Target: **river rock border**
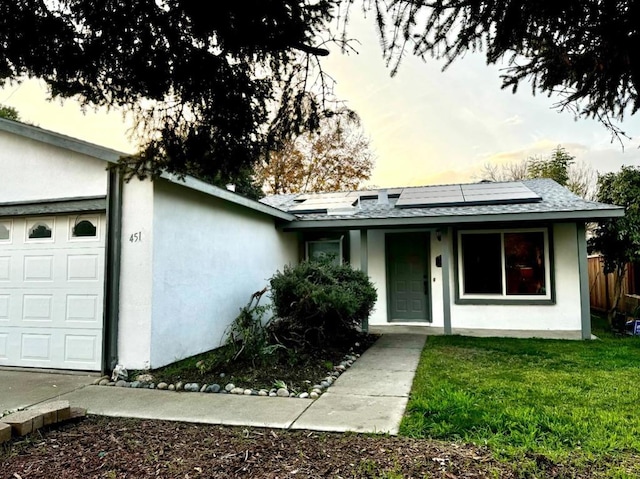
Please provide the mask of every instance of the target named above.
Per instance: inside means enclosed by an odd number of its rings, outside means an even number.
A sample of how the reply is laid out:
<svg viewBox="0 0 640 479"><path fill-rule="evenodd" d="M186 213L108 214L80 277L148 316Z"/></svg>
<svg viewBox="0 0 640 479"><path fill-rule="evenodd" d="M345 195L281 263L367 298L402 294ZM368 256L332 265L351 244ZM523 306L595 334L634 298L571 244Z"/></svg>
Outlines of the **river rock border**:
<svg viewBox="0 0 640 479"><path fill-rule="evenodd" d="M133 382L128 380L123 369L117 370L112 377L108 376L102 376L94 381L92 385L144 389L163 391L211 393L245 395L268 397L288 397L306 399L317 399L333 384L338 377L354 364L361 354L347 354L341 362L337 365L321 380L309 388L309 391L301 392L290 391L287 387L257 390L238 386L230 382L223 386L217 383L209 384L203 384L196 382L186 382L180 381L174 384L162 382L156 384L150 374L139 374Z"/></svg>

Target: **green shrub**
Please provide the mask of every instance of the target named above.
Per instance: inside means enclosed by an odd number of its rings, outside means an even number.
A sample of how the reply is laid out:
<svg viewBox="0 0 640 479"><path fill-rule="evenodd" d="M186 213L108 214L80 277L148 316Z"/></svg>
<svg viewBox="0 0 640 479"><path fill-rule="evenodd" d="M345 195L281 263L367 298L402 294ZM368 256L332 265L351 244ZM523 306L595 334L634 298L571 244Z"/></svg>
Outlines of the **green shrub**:
<svg viewBox="0 0 640 479"><path fill-rule="evenodd" d="M230 347L230 351L233 355L228 358L229 361L234 361L239 359L250 360L254 365L263 362L271 356L279 348L284 347L280 344L271 342L267 326L263 319L269 307L259 305L260 298L266 292L266 288L257 292L252 295L248 304L240 310L238 317L233 321L227 329L227 343Z"/></svg>
<svg viewBox="0 0 640 479"><path fill-rule="evenodd" d="M362 324L369 316L377 298L376 290L366 274L347 265L338 265L327 262L303 262L294 266L286 266L282 272L278 271L270 280L272 301L278 321L278 330L287 332L291 338L297 336L304 342L315 344L327 337L346 334Z"/></svg>

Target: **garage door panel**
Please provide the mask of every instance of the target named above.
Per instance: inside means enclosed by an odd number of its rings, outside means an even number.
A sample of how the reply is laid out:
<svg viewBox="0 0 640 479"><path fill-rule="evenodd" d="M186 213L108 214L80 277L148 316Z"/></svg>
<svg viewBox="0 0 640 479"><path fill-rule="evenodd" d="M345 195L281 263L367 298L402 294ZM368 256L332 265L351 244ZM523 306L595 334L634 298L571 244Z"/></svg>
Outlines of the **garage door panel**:
<svg viewBox="0 0 640 479"><path fill-rule="evenodd" d="M74 363L93 364L99 361L99 354L98 339L95 335L87 334L67 334L65 337L65 349L64 351L66 363Z"/></svg>
<svg viewBox="0 0 640 479"><path fill-rule="evenodd" d="M0 243L0 365L91 370L99 370L101 365L104 292L104 227L104 214L94 214L89 219L97 225L95 237L76 237L73 227L84 220L85 215L74 215L40 218L13 218L11 242ZM30 228L38 227L42 223L52 227L51 238L28 238ZM85 223L83 234L92 233Z"/></svg>
<svg viewBox="0 0 640 479"><path fill-rule="evenodd" d="M41 328L36 331L20 328L8 328L8 330L0 332L0 366L17 366L28 367L96 370L100 369L100 361L102 352L101 333L95 330L84 330L49 328Z"/></svg>
<svg viewBox="0 0 640 479"><path fill-rule="evenodd" d="M100 275L99 256L96 254L69 254L67 257L67 281L99 281Z"/></svg>
<svg viewBox="0 0 640 479"><path fill-rule="evenodd" d="M11 296L7 294L0 294L0 325L3 321L5 322L9 322L10 307L11 301Z"/></svg>
<svg viewBox="0 0 640 479"><path fill-rule="evenodd" d="M25 324L37 322L38 323L53 323L53 302L54 298L52 294L23 294L22 320Z"/></svg>
<svg viewBox="0 0 640 479"><path fill-rule="evenodd" d="M42 326L49 327L102 329L103 317L103 291L99 288L88 289L78 287L63 289L56 288L26 289L19 289L0 293L0 325L29 328Z"/></svg>
<svg viewBox="0 0 640 479"><path fill-rule="evenodd" d="M54 270L53 266L54 262L54 254L48 254L46 255L29 255L24 257L23 262L23 279L25 283L34 282L52 282L54 279Z"/></svg>
<svg viewBox="0 0 640 479"><path fill-rule="evenodd" d="M84 283L80 287L102 287L102 279L104 275L104 251L94 247L77 250L65 248L44 254L40 250L32 252L13 252L13 257L0 256L0 282L2 289L34 288L38 289L43 287L70 288L78 287L78 283ZM1 244L0 252L4 252Z"/></svg>
<svg viewBox="0 0 640 479"><path fill-rule="evenodd" d="M51 358L52 334L43 332L26 332L21 334L21 359L24 361L45 361L50 362Z"/></svg>
<svg viewBox="0 0 640 479"><path fill-rule="evenodd" d="M7 256L0 256L0 282L7 282L11 281L11 257Z"/></svg>
<svg viewBox="0 0 640 479"><path fill-rule="evenodd" d="M100 296L96 294L90 294L78 295L72 294L66 296L66 302L65 321L68 325L74 323L81 323L83 327L87 327L87 324L93 324L97 327L100 327L101 319L98 315L100 300Z"/></svg>

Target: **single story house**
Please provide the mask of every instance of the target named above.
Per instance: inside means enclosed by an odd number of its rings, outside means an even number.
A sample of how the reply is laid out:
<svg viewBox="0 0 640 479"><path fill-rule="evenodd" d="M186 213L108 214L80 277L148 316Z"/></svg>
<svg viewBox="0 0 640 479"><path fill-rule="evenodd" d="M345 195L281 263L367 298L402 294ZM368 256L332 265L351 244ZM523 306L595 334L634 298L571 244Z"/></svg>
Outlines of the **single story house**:
<svg viewBox="0 0 640 479"><path fill-rule="evenodd" d="M259 203L189 177L182 179L166 174L154 181L134 179L125 183L117 171L108 168L122 153L32 126L0 119L0 366L109 371L117 362L130 369L154 368L219 346L229 325L252 293L263 288L276 270L305 258L330 257L368 272L378 291L378 302L367 326L378 331L411 327L436 334L458 334L590 338L590 325L585 222L623 215L623 208L582 200L551 180L385 189L352 192L270 196Z"/></svg>
<svg viewBox="0 0 640 479"><path fill-rule="evenodd" d="M307 257L331 255L366 271L378 289L378 300L368 325L369 329L382 332L415 326L434 334L589 339L591 335L585 223L624 215L623 208L582 199L548 178L515 182L464 184L383 189L369 191L271 196L262 200L298 218L279 227L283 230L300 233Z"/></svg>

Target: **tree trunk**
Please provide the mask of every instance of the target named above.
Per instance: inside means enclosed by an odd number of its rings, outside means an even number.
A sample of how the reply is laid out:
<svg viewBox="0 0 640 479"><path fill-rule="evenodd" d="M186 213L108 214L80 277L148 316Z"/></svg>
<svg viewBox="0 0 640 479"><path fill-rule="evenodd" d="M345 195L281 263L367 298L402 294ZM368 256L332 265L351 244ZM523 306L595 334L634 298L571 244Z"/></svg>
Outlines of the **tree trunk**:
<svg viewBox="0 0 640 479"><path fill-rule="evenodd" d="M611 307L608 313L608 321L610 326L614 325L613 324L613 320L619 304L622 297L622 286L626 271L626 263L621 265L617 265L615 273L614 282L614 294L612 300Z"/></svg>

